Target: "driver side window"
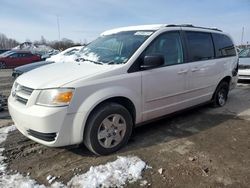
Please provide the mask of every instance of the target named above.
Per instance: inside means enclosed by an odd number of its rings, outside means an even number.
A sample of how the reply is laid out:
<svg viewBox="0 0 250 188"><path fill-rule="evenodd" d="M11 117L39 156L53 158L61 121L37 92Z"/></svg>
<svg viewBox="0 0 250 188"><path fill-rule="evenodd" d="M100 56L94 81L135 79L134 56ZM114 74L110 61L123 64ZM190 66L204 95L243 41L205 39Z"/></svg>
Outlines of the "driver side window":
<svg viewBox="0 0 250 188"><path fill-rule="evenodd" d="M179 32L168 32L161 35L157 38L149 45L144 54L144 56L153 55L162 55L164 58L164 66L172 65L177 64L183 63L183 53L181 40Z"/></svg>
<svg viewBox="0 0 250 188"><path fill-rule="evenodd" d="M12 58L18 58L20 56L16 53L12 54L9 56Z"/></svg>

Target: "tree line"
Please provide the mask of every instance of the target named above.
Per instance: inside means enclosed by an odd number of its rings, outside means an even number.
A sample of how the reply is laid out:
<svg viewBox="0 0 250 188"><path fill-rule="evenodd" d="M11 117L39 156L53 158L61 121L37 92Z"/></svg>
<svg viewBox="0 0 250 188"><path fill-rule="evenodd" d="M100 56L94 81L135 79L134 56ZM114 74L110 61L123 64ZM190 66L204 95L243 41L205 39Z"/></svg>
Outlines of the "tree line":
<svg viewBox="0 0 250 188"><path fill-rule="evenodd" d="M85 45L86 44L78 43L77 43L69 39L65 38L61 39L60 41L58 40L50 41L46 40L42 35L41 38L41 39L33 42L34 45L44 45L49 46L54 49L59 50L61 51L73 46ZM5 35L0 33L0 49L10 49L15 47L20 44L19 42L14 39L9 38ZM28 38L25 42L31 42Z"/></svg>
<svg viewBox="0 0 250 188"><path fill-rule="evenodd" d="M77 46L84 45L86 44L77 43L72 40L66 38L62 38L59 42L58 40L50 41L46 40L42 35L41 38L41 39L33 42L35 43L33 44L38 45L45 45L49 46L54 49L59 50L61 51L73 46Z"/></svg>

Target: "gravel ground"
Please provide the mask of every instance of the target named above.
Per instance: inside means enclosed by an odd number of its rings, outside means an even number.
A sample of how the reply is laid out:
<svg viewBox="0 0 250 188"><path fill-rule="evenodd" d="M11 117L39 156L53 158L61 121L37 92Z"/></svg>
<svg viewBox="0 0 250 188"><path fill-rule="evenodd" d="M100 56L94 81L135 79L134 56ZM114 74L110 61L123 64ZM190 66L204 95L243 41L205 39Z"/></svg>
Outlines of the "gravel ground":
<svg viewBox="0 0 250 188"><path fill-rule="evenodd" d="M232 187L249 187L250 181L250 97L250 84L246 83L241 83L230 94L228 102L226 106L222 108L212 108L208 105L203 106L179 113L171 117L136 128L134 133L128 145L120 151L112 155L97 157L93 155L82 145L62 148L49 148L36 143L24 137L17 131L12 132L8 137L5 143L1 144L6 148L4 154L7 158L9 173L16 170L24 174L30 173L30 176L39 182L48 185L46 178L49 175L60 176L59 181L66 182L70 180L74 174L80 174L86 172L92 166L94 166L115 160L117 156L122 156L135 155L139 157L152 167L152 169L147 169L143 174L143 180L148 181L142 186L151 187ZM12 83L9 70L0 71L0 92L8 94ZM12 124L11 119L7 111L0 112L0 126L6 126ZM140 186L140 181L135 183L126 185L128 187L136 187Z"/></svg>

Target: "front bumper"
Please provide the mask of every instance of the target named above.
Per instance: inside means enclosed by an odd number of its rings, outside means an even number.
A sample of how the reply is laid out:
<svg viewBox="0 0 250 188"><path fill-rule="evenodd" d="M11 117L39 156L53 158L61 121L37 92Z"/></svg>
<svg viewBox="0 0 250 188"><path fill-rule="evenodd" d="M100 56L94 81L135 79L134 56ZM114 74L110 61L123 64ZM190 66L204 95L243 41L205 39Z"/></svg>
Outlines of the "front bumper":
<svg viewBox="0 0 250 188"><path fill-rule="evenodd" d="M30 105L26 106L23 104L17 101L11 95L8 99L8 104L9 112L13 120L15 125L20 132L27 137L37 142L47 146L56 147L81 143L83 134L78 131L78 132L73 128L77 128L81 127L82 119L82 114L76 113L71 114L67 113L68 107L47 107L35 105Z"/></svg>
<svg viewBox="0 0 250 188"><path fill-rule="evenodd" d="M238 79L241 80L250 80L250 69L242 69L244 70L240 69L239 70L239 74L238 72L239 76Z"/></svg>

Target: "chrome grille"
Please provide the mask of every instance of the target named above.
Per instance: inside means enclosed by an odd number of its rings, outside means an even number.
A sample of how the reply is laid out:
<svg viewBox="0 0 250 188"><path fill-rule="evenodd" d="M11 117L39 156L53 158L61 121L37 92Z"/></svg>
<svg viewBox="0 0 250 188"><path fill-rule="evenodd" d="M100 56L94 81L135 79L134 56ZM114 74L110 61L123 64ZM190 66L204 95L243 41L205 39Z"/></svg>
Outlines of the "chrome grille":
<svg viewBox="0 0 250 188"><path fill-rule="evenodd" d="M23 98L17 95L16 98L16 100L20 102L21 103L26 105L28 101L28 99Z"/></svg>
<svg viewBox="0 0 250 188"><path fill-rule="evenodd" d="M29 99L31 94L32 94L33 90L34 89L24 86L23 86L19 84L18 83L14 89L14 91L12 91L12 95L16 100L17 101L25 105L26 105Z"/></svg>
<svg viewBox="0 0 250 188"><path fill-rule="evenodd" d="M250 65L239 65L239 69L250 69Z"/></svg>
<svg viewBox="0 0 250 188"><path fill-rule="evenodd" d="M28 95L31 95L33 91L33 89L23 86L21 86L21 91L22 91Z"/></svg>

